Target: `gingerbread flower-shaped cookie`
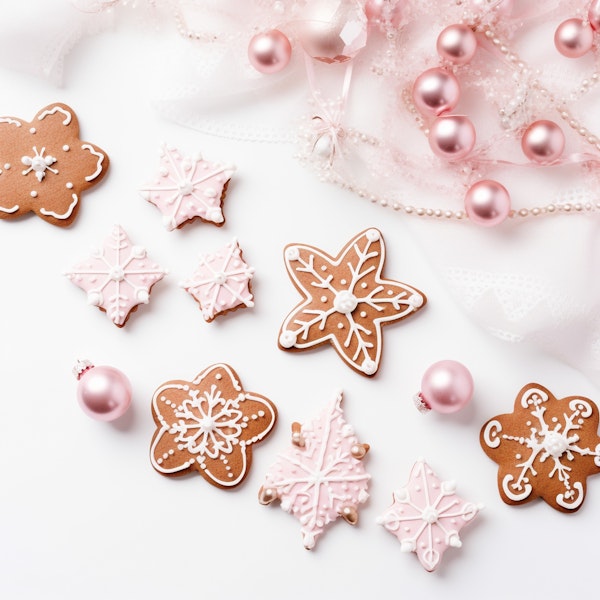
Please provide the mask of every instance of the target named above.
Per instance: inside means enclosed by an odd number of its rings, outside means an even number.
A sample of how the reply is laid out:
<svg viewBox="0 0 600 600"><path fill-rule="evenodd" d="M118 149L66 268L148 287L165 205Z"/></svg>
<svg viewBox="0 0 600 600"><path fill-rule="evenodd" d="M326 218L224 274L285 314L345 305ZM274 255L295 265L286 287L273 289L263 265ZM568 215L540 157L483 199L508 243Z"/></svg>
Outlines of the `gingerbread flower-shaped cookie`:
<svg viewBox="0 0 600 600"><path fill-rule="evenodd" d="M71 268L66 275L72 282L87 293L88 303L103 310L112 322L119 327L123 327L127 321L131 312L137 309L139 304L148 304L152 287L165 276L166 271L154 262L150 260L144 247L133 244L121 226L115 226L101 247L93 249L90 257Z"/></svg>
<svg viewBox="0 0 600 600"><path fill-rule="evenodd" d="M0 117L0 218L12 218L33 212L50 223L60 226L69 226L77 215L81 193L100 182L108 169L109 159L105 152L93 144L79 140L79 122L72 109L64 104L57 103L44 107L30 123L14 117Z"/></svg>
<svg viewBox="0 0 600 600"><path fill-rule="evenodd" d="M285 246L284 255L288 273L297 290L302 294L303 300L286 317L279 333L279 348L293 350L304 350L329 342L348 365L362 375L373 376L380 366L382 347L382 325L408 317L425 306L426 299L423 293L414 288L399 282L383 278L382 274L385 258L385 247L381 233L376 229L368 229L351 240L335 259L314 247L296 244Z"/></svg>
<svg viewBox="0 0 600 600"><path fill-rule="evenodd" d="M189 157L181 155L177 149L162 145L159 172L156 180L141 188L142 197L157 207L163 215L163 223L168 230L174 230L197 218L221 226L225 221L222 209L222 203L226 195L228 184L235 170L234 165L223 165L206 161L199 154Z"/></svg>
<svg viewBox="0 0 600 600"><path fill-rule="evenodd" d="M414 552L425 569L431 572L438 567L444 553L449 547L460 548L462 544L459 533L462 528L474 519L483 506L466 501L456 494L456 486L454 482L440 480L425 461L419 459L412 468L408 483L403 487L393 492L393 503L376 521L382 525L400 541L402 552Z"/></svg>
<svg viewBox="0 0 600 600"><path fill-rule="evenodd" d="M369 498L367 490L370 476L365 470L362 460L369 449L369 445L359 443L351 426L345 421L341 407L342 393L315 419L303 425L295 422L292 426L292 445L271 467L259 492L259 501L263 504L269 504L278 499L283 509L299 519L304 546L308 549L312 549L328 524L340 517L354 526L358 520L358 506Z"/></svg>
<svg viewBox="0 0 600 600"><path fill-rule="evenodd" d="M498 484L500 495L507 504L515 505L525 503L539 497L559 511L570 513L580 509L585 497L587 476L600 473L600 439L598 435L599 415L597 406L589 399L576 396L558 399L546 388L536 383L530 383L518 393L512 413L497 416L489 420L481 430L480 441L485 453L499 465Z"/></svg>
<svg viewBox="0 0 600 600"><path fill-rule="evenodd" d="M152 466L160 473L167 476L178 476L195 470L211 484L226 489L239 485L245 478L251 465L253 445L264 439L273 429L277 416L277 410L271 401L260 395L244 390L235 371L226 364L214 364L203 371L192 381L175 380L166 382L157 389L152 400L152 412L157 429L152 440L150 453Z"/></svg>

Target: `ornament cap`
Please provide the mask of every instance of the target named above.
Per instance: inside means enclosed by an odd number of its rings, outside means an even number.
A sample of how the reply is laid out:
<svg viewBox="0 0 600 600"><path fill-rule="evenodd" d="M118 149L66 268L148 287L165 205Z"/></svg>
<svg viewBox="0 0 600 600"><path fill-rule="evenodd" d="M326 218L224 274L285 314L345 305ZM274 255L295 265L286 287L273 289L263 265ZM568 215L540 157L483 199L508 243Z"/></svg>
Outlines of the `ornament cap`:
<svg viewBox="0 0 600 600"><path fill-rule="evenodd" d="M79 380L83 374L94 367L93 363L86 359L78 359L75 365L72 369L73 375Z"/></svg>

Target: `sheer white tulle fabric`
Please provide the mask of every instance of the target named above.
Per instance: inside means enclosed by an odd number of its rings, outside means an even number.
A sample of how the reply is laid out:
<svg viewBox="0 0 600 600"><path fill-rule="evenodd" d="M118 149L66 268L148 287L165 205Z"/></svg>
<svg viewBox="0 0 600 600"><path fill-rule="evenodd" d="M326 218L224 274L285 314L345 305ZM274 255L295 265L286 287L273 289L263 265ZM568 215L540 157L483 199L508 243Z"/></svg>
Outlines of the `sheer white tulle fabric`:
<svg viewBox="0 0 600 600"><path fill-rule="evenodd" d="M589 2L550 0L515 1L512 16L498 19L483 0L408 2L400 24L393 31L370 27L367 47L350 62L328 65L310 60L309 70L293 23L302 19L302 10L318 1L262 0L249 1L155 0L142 1L58 0L51 3L12 3L0 25L0 64L61 83L63 58L82 36L96 33L135 10L140 17L134 22L156 36L154 87L148 92L160 114L185 126L238 141L280 143L317 175L356 192L358 202L372 201L374 211L385 211L411 228L454 299L474 322L492 335L512 344L528 344L561 360L600 382L600 214L593 211L509 220L494 229L481 228L465 220L408 216L399 204L460 212L466 187L481 176L495 178L509 188L515 210L551 204L585 205L599 202L600 152L556 113L557 100L568 102L572 117L600 136L598 76L600 50L574 62L560 56L553 46L553 31L564 18L584 15ZM439 64L434 40L441 29L466 17L478 17L511 46L508 53L480 49L471 65L457 72L463 91L457 113L468 114L476 125L478 137L473 159L452 166L433 156L409 100L411 84L422 70ZM519 134L530 121L545 118L560 122L567 139L566 154L575 157L592 153L597 161L531 168L520 153ZM247 58L248 41L255 31L278 26L293 42L293 59L280 74L265 76L252 69ZM353 68L350 87L342 91L349 63ZM518 54L518 61L506 60L511 51ZM522 59L529 68L515 68Z"/></svg>

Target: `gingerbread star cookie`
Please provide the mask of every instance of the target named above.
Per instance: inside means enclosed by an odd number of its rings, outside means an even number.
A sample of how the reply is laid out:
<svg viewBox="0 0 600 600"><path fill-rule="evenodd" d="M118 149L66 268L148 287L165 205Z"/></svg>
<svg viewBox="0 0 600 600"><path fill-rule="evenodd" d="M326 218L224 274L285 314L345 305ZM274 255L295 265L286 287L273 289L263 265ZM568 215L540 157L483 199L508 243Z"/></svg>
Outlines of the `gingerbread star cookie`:
<svg viewBox="0 0 600 600"><path fill-rule="evenodd" d="M161 475L178 476L195 470L208 482L220 488L229 489L239 485L247 475L251 465L253 446L268 436L274 427L277 417L276 407L271 401L263 396L244 390L235 371L227 364L215 364L202 371L193 381L175 380L166 382L157 389L152 400L152 414L157 427L151 443L150 457L152 465Z"/></svg>
<svg viewBox="0 0 600 600"><path fill-rule="evenodd" d="M512 505L524 504L540 497L554 508L565 513L572 513L580 508L585 498L587 477L600 472L600 439L598 435L599 415L597 405L588 398L574 396L558 399L546 388L536 383L530 383L521 389L515 401L513 413L496 416L485 423L480 433L480 443L486 454L499 465L498 476L498 486L501 497L505 503Z"/></svg>
<svg viewBox="0 0 600 600"><path fill-rule="evenodd" d="M412 468L408 483L403 487L393 492L393 503L376 521L400 541L401 551L415 553L423 567L430 572L438 568L444 552L450 547L459 548L463 545L459 535L460 530L475 518L483 506L466 501L456 494L456 486L453 481L441 481L424 460L419 459Z"/></svg>
<svg viewBox="0 0 600 600"><path fill-rule="evenodd" d="M295 422L292 426L292 443L288 450L271 466L259 491L260 504L269 504L279 499L281 508L295 516L301 522L301 533L304 545L308 549L312 549L328 524L340 517L354 526L358 520L358 506L369 498L367 490L370 476L365 470L362 460L369 449L368 444L360 444L351 426L345 421L341 406L342 394L339 393L333 402L315 419L303 425Z"/></svg>
<svg viewBox="0 0 600 600"><path fill-rule="evenodd" d="M31 122L12 117L0 117L0 218L9 219L33 212L49 223L63 227L71 224L75 218L79 209L81 192L100 182L106 173L109 163L107 154L95 145L80 140L78 120L73 110L65 104L55 103L40 110Z"/></svg>
<svg viewBox="0 0 600 600"><path fill-rule="evenodd" d="M159 171L155 180L143 186L140 190L143 198L157 207L163 216L163 223L168 231L183 227L187 223L197 218L221 226L225 220L222 210L222 204L226 194L229 182L235 170L235 166L209 162L199 154L191 156L182 156L178 149L162 145Z"/></svg>
<svg viewBox="0 0 600 600"><path fill-rule="evenodd" d="M242 251L235 238L229 244L214 253L202 255L196 269L190 278L181 282L180 286L198 302L204 318L207 322L211 322L215 317L240 308L254 306L253 295L251 289L251 280L255 270L242 259Z"/></svg>
<svg viewBox="0 0 600 600"><path fill-rule="evenodd" d="M133 244L126 233L120 226L116 225L101 247L94 248L90 256L70 269L65 274L72 282L86 292L88 303L101 309L115 325L123 328L132 312L137 309L139 304L148 304L152 287L166 275L166 270L150 260L144 247Z"/></svg>
<svg viewBox="0 0 600 600"><path fill-rule="evenodd" d="M336 257L332 257L320 250L311 246L296 244L286 246L284 253L285 263L291 280L304 299L286 316L280 330L278 343L281 350L304 350L328 343L332 344L342 359L352 368L363 375L372 376L378 371L382 352L382 326L412 316L426 304L426 296L417 289L402 283L384 278L382 274L385 258L385 247L382 235L377 229L368 229L351 240Z"/></svg>

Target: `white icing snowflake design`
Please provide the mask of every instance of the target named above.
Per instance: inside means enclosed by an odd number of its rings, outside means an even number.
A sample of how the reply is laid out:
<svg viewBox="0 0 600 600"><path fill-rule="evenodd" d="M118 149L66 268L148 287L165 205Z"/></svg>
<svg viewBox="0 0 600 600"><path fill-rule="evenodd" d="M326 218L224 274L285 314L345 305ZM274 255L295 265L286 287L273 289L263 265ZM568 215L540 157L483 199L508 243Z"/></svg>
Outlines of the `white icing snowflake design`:
<svg viewBox="0 0 600 600"><path fill-rule="evenodd" d="M191 157L182 157L178 150L162 145L159 175L156 181L141 188L142 197L156 206L163 215L163 223L170 232L196 217L220 226L225 222L221 206L227 185L235 170L234 165L222 165L206 161L199 155Z"/></svg>
<svg viewBox="0 0 600 600"><path fill-rule="evenodd" d="M488 456L500 465L498 480L501 497L507 504L521 504L540 497L553 507L563 512L573 512L580 508L585 498L586 477L600 472L600 438L598 434L599 416L597 407L590 399L579 397L570 397L558 400L545 387L534 383L524 387L518 394L513 414L500 415L489 420L482 428L480 438L482 447Z"/></svg>
<svg viewBox="0 0 600 600"><path fill-rule="evenodd" d="M29 167L21 173L25 176L32 171L34 172L37 179L40 183L44 179L47 170L58 175L58 170L51 167L57 160L56 158L50 155L43 156L46 150L44 146L39 153L37 149L34 145L33 150L35 155L31 157L27 156L23 156L21 160L24 165Z"/></svg>
<svg viewBox="0 0 600 600"><path fill-rule="evenodd" d="M378 524L382 525L400 541L402 552L414 552L423 566L427 571L433 571L439 566L443 553L450 547L459 548L463 545L458 532L475 517L483 506L467 502L456 494L454 482L440 480L421 458L413 466L407 486L393 492L393 503L377 520Z"/></svg>
<svg viewBox="0 0 600 600"><path fill-rule="evenodd" d="M215 253L201 256L198 266L190 279L181 282L181 287L191 294L199 304L204 318L208 322L212 321L216 316L240 307L253 307L254 303L250 285L254 272L253 268L246 264L242 258L242 252L235 238L230 243Z"/></svg>
<svg viewBox="0 0 600 600"><path fill-rule="evenodd" d="M211 484L227 489L239 485L246 476L251 465L253 446L265 438L272 430L276 423L277 411L272 402L263 396L244 390L235 371L227 364L215 364L202 371L193 381L175 380L164 383L155 392L152 403L152 413L157 427L151 445L150 455L153 467L162 475L177 476L194 470Z"/></svg>
<svg viewBox="0 0 600 600"><path fill-rule="evenodd" d="M279 498L282 508L300 520L304 546L311 550L326 526L340 516L353 525L358 519L358 506L368 499L368 483L370 478L361 461L369 449L368 445L359 443L350 425L345 422L341 407L342 394L340 393L318 418L301 426L295 423L292 427L292 445L286 454L282 454L269 470L259 493L259 499L262 504L268 504Z"/></svg>
<svg viewBox="0 0 600 600"><path fill-rule="evenodd" d="M382 274L385 258L385 247L381 233L376 229L369 229L359 234L349 242L335 259L315 247L301 245L290 245L285 248L284 255L288 273L298 291L304 296L302 302L288 314L280 330L278 343L281 349L304 350L329 342L348 365L360 373L369 376L374 375L379 368L382 348L382 325L405 318L415 313L425 305L427 299L421 292L400 282L384 279Z"/></svg>
<svg viewBox="0 0 600 600"><path fill-rule="evenodd" d="M133 308L142 303L147 304L152 286L165 276L166 271L148 259L145 248L133 245L124 230L116 225L102 247L94 249L90 257L72 268L66 275L76 285L87 293L88 303L104 310L112 322L119 327L123 326Z"/></svg>

